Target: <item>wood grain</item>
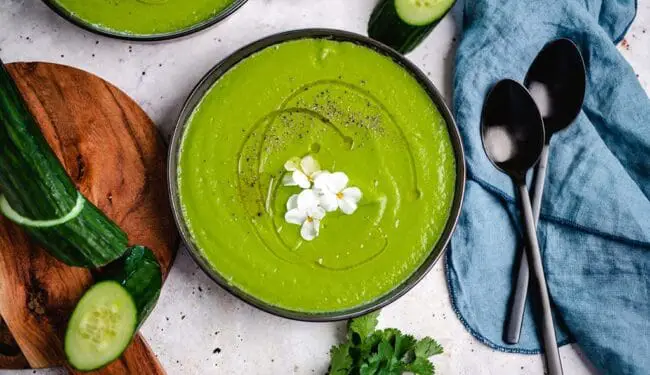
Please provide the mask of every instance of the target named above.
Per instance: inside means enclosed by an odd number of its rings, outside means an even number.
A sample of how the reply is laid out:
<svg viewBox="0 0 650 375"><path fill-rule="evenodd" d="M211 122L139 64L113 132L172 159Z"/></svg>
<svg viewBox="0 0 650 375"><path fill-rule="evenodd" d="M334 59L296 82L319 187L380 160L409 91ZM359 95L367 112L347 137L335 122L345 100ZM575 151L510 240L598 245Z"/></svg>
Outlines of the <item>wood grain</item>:
<svg viewBox="0 0 650 375"><path fill-rule="evenodd" d="M8 65L8 69L51 147L81 192L127 232L130 244L142 244L153 250L167 276L178 244L178 238L167 197L165 146L150 119L126 94L94 75L71 67L46 63L17 63ZM93 283L89 270L66 266L49 255L33 242L16 226L4 219L0 219L0 312L28 364L35 368L65 365L62 339L68 317L81 295ZM138 335L120 360L95 373L100 374L163 374L164 371L143 339ZM0 353L0 368L25 366L19 356L13 356L13 361Z"/></svg>
<svg viewBox="0 0 650 375"><path fill-rule="evenodd" d="M25 358L10 332L4 320L0 317L0 369L22 369L30 367Z"/></svg>

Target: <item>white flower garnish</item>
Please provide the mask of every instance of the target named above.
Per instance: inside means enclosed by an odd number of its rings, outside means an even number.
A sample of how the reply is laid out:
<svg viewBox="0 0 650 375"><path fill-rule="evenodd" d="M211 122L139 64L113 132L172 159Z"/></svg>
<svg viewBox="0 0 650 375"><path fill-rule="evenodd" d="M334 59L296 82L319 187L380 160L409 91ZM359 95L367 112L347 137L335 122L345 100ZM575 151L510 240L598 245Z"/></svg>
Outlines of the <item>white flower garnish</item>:
<svg viewBox="0 0 650 375"><path fill-rule="evenodd" d="M362 191L356 187L347 187L349 180L346 174L342 172L331 173L327 171L321 171L319 163L312 156L308 155L302 158L294 157L285 162L284 167L288 173L284 176L282 181L285 186L298 186L303 189L301 193L292 195L287 202L286 207L285 220L289 223L301 226L301 237L308 242L316 238L319 234L321 220L325 217L326 213L339 209L348 216L355 212L362 197Z"/></svg>
<svg viewBox="0 0 650 375"><path fill-rule="evenodd" d="M283 184L286 186L298 186L304 189L309 189L316 175L320 173L320 165L312 156L308 155L301 159L297 157L291 158L285 163L284 167L289 173L286 174L283 179Z"/></svg>
<svg viewBox="0 0 650 375"><path fill-rule="evenodd" d="M312 189L306 189L299 194L295 194L290 197L287 203L287 212L284 219L289 223L297 225L301 225L301 237L309 242L319 235L320 222L324 217L326 212L319 204L319 200L317 195Z"/></svg>
<svg viewBox="0 0 650 375"><path fill-rule="evenodd" d="M340 208L343 213L350 215L356 211L358 202L362 197L362 193L360 189L356 187L347 187L349 180L346 174L342 172L328 173L330 172L321 172L314 178L314 188L319 196L320 204L326 210L330 212Z"/></svg>

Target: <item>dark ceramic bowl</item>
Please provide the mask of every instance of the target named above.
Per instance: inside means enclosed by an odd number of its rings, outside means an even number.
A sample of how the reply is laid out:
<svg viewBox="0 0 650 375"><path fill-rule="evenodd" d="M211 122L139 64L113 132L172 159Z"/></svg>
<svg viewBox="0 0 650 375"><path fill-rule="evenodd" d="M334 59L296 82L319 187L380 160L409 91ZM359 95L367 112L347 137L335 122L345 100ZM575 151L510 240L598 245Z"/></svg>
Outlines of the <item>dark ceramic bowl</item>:
<svg viewBox="0 0 650 375"><path fill-rule="evenodd" d="M54 0L43 0L44 3L55 12L68 21L84 29L99 35L120 39L132 41L160 41L183 37L205 29L218 23L231 15L247 2L247 0L236 0L230 5L220 12L212 17L204 21L181 30L164 33L154 34L133 34L116 31L103 28L88 22L78 17L61 6Z"/></svg>
<svg viewBox="0 0 650 375"><path fill-rule="evenodd" d="M325 29L306 29L276 34L253 43L239 50L218 64L203 77L186 101L177 122L170 146L168 165L168 173L170 197L176 222L191 255L203 270L207 274L222 287L238 298L260 309L275 315L296 320L318 322L349 319L372 312L393 302L402 296L423 279L438 260L442 258L458 219L464 194L465 178L465 160L460 135L451 113L437 89L416 66L396 51L367 37L344 31ZM372 49L391 58L416 78L427 92L446 122L456 159L456 183L454 199L449 217L442 235L422 265L407 279L389 293L374 301L346 310L323 313L310 313L294 311L271 305L229 284L218 272L214 270L204 258L194 242L183 217L177 182L177 168L180 146L185 127L194 110L206 93L219 78L242 60L255 53L270 46L292 40L307 38L326 39L355 43Z"/></svg>

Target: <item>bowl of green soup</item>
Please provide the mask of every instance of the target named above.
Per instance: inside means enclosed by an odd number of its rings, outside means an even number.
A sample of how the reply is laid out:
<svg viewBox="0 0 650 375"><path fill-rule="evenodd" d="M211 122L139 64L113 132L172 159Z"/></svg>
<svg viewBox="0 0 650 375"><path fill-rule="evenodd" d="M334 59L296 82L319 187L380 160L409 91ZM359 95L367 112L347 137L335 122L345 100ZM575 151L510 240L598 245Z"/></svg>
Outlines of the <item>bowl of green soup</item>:
<svg viewBox="0 0 650 375"><path fill-rule="evenodd" d="M178 227L193 258L208 275L229 292L260 309L287 318L308 321L328 321L346 319L376 310L399 298L421 280L443 254L459 216L465 181L465 164L461 140L452 115L435 87L418 68L392 49L360 35L337 30L311 29L277 34L244 47L215 66L197 85L181 111L171 143L169 161L170 196Z"/></svg>
<svg viewBox="0 0 650 375"><path fill-rule="evenodd" d="M184 36L202 30L219 22L233 13L243 5L247 0L42 0L53 10L64 18L76 25L92 32L115 38L139 41L152 41L169 39Z"/></svg>

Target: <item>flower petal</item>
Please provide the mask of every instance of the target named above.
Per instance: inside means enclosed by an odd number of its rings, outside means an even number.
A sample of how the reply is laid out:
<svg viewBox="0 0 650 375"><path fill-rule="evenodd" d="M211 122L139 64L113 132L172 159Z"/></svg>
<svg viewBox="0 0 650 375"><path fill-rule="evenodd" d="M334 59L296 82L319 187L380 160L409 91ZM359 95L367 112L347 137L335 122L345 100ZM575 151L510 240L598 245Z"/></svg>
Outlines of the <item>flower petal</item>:
<svg viewBox="0 0 650 375"><path fill-rule="evenodd" d="M344 198L342 199L346 199L354 201L355 203L359 201L362 197L362 193L360 189L356 187L351 187L344 189L342 192Z"/></svg>
<svg viewBox="0 0 650 375"><path fill-rule="evenodd" d="M298 196L297 201L298 207L299 209L307 212L315 209L318 205L318 198L315 192L310 189L306 189L301 192Z"/></svg>
<svg viewBox="0 0 650 375"><path fill-rule="evenodd" d="M320 221L321 220L325 217L326 213L325 209L321 207L317 207L309 212L308 211L308 215L313 218L312 219Z"/></svg>
<svg viewBox="0 0 650 375"><path fill-rule="evenodd" d="M349 215L355 212L357 208L357 204L355 200L345 198L338 200L338 205L342 212L348 215Z"/></svg>
<svg viewBox="0 0 650 375"><path fill-rule="evenodd" d="M311 176L315 173L320 171L320 166L318 162L310 155L306 155L308 156L303 157L300 163L300 166L302 170L307 176Z"/></svg>
<svg viewBox="0 0 650 375"><path fill-rule="evenodd" d="M320 221L318 220L307 220L302 224L301 231L301 235L304 240L310 241L317 237L319 233Z"/></svg>
<svg viewBox="0 0 650 375"><path fill-rule="evenodd" d="M329 192L329 180L331 177L331 173L327 171L323 171L316 173L313 178L314 182L314 188L320 190L328 190Z"/></svg>
<svg viewBox="0 0 650 375"><path fill-rule="evenodd" d="M293 194L288 200L286 206L287 210L290 211L294 209L298 208L298 194Z"/></svg>
<svg viewBox="0 0 650 375"><path fill-rule="evenodd" d="M316 182L315 181L318 177L319 176L323 174L329 174L330 172L326 170L319 170L321 171L314 172L311 176L312 181Z"/></svg>
<svg viewBox="0 0 650 375"><path fill-rule="evenodd" d="M301 161L299 157L294 157L290 159L284 164L284 168L288 171L292 172L300 169L300 165Z"/></svg>
<svg viewBox="0 0 650 375"><path fill-rule="evenodd" d="M349 180L347 175L342 172L336 172L331 174L330 178L328 180L329 188L332 192L337 193L342 191L347 185Z"/></svg>
<svg viewBox="0 0 650 375"><path fill-rule="evenodd" d="M326 210L326 211L331 212L338 210L338 203L337 198L335 193L333 193L328 190L318 190L318 194L319 202L320 206Z"/></svg>
<svg viewBox="0 0 650 375"><path fill-rule="evenodd" d="M297 183L295 184L304 189L307 189L311 187L311 183L308 178L302 171L298 170L297 170L292 173L292 179Z"/></svg>
<svg viewBox="0 0 650 375"><path fill-rule="evenodd" d="M300 225L307 221L307 212L303 211L296 208L295 209L289 210L285 215L285 221L291 224Z"/></svg>
<svg viewBox="0 0 650 375"><path fill-rule="evenodd" d="M283 176L282 183L285 186L296 186L298 185L296 181L293 178L293 173L288 173Z"/></svg>

